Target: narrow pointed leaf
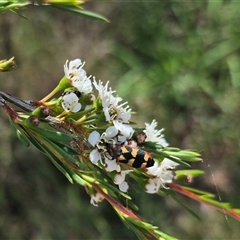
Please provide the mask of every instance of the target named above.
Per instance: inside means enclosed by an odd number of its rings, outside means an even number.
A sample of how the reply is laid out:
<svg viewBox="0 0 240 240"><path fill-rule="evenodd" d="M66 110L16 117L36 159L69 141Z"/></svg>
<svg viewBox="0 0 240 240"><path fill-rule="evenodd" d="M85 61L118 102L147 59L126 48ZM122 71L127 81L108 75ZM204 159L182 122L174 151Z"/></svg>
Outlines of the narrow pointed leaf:
<svg viewBox="0 0 240 240"><path fill-rule="evenodd" d="M60 172L67 178L69 182L73 184L73 180L72 178L66 170L53 158L55 157L52 157L50 153L44 149L43 150L47 156L48 156L51 161Z"/></svg>
<svg viewBox="0 0 240 240"><path fill-rule="evenodd" d="M185 170L176 170L175 172L177 176L182 175L187 175L189 174L195 177L198 176L203 175L204 173L204 171L196 169L187 169Z"/></svg>
<svg viewBox="0 0 240 240"><path fill-rule="evenodd" d="M33 130L38 133L44 137L52 140L58 142L69 142L72 140L72 136L71 138L70 136L65 134L58 131L53 131L45 129L44 129L37 127L32 127Z"/></svg>
<svg viewBox="0 0 240 240"><path fill-rule="evenodd" d="M105 21L105 22L109 22L108 19L103 16L99 14L84 10L78 6L74 6L68 5L64 6L58 5L51 5L52 7L62 10L81 15L98 20Z"/></svg>
<svg viewBox="0 0 240 240"><path fill-rule="evenodd" d="M175 194L171 194L171 197L177 202L188 212L198 220L200 221L201 220L197 214L187 206L184 204L183 203L183 202L179 200Z"/></svg>
<svg viewBox="0 0 240 240"><path fill-rule="evenodd" d="M177 163L185 166L189 167L191 166L187 163L176 157L169 155L172 153L167 153L164 151L165 152L161 151L161 152L157 154L163 157L163 158L167 158Z"/></svg>
<svg viewBox="0 0 240 240"><path fill-rule="evenodd" d="M29 147L30 145L29 141L26 135L18 129L15 123L10 119L8 120L10 120L10 124L12 128L16 134L18 138L25 146Z"/></svg>
<svg viewBox="0 0 240 240"><path fill-rule="evenodd" d="M67 159L73 163L77 166L80 166L80 162L67 152L66 153L66 149L70 149L68 148L66 148L64 149L60 147L55 143L47 139L45 139L48 143L50 145L63 157Z"/></svg>

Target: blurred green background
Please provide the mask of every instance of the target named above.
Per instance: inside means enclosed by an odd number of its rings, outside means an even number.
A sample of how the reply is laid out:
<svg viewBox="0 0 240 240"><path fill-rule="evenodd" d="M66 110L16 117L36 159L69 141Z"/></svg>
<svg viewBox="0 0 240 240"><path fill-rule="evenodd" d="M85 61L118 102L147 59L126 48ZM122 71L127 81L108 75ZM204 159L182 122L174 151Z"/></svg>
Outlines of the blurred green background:
<svg viewBox="0 0 240 240"><path fill-rule="evenodd" d="M11 12L1 13L0 18L0 59L15 57L18 67L15 71L0 74L0 86L2 90L24 99L40 99L52 90L63 75L63 65L67 59L80 58L86 62L85 69L91 74L104 81L110 80L111 85L124 100L128 101L133 110L139 112L133 119L140 127L156 118L160 128L165 127L165 136L170 145L183 148L197 148L202 152L204 162L192 166L206 171L205 176L194 180L192 186L215 193L223 201L230 201L234 207L240 207L240 150L240 127L239 123L240 109L240 3L236 1L220 1L184 1L114 2L94 2L85 4L86 9L100 13L109 19L110 23L96 21L45 7L32 7L21 11L29 20L24 19ZM84 189L76 185L71 185L51 163L48 159L32 147L26 148L17 140L10 127L5 112L0 110L0 239L136 239L135 235L129 230L125 228L106 201L102 203L96 208L89 204L90 200ZM240 239L239 223L207 207L185 198L179 197L202 218L200 222L185 211L175 202L169 198L146 194L132 188L129 193L140 208L139 215L168 233L181 239Z"/></svg>

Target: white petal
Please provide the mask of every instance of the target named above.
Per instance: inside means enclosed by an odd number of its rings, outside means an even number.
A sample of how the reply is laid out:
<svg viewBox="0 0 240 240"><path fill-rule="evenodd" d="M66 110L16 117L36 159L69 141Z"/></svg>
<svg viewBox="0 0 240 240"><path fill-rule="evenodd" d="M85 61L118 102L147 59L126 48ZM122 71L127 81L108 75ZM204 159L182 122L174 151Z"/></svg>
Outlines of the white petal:
<svg viewBox="0 0 240 240"><path fill-rule="evenodd" d="M70 111L77 112L81 109L81 105L79 102L78 104L79 98L75 92L73 91L68 91L70 92L66 92L62 97L61 102L62 106L65 111Z"/></svg>
<svg viewBox="0 0 240 240"><path fill-rule="evenodd" d="M114 183L118 185L122 183L125 179L125 175L123 175L120 173L121 174L116 174L113 181L114 181Z"/></svg>
<svg viewBox="0 0 240 240"><path fill-rule="evenodd" d="M118 135L117 137L117 141L121 143L123 143L127 141L129 139L125 136Z"/></svg>
<svg viewBox="0 0 240 240"><path fill-rule="evenodd" d="M111 122L111 116L110 116L108 107L104 107L103 109L105 117L107 122ZM103 103L103 102L102 101L102 103Z"/></svg>
<svg viewBox="0 0 240 240"><path fill-rule="evenodd" d="M97 149L95 149L91 151L89 156L91 161L93 164L97 164L100 159L101 161L101 155Z"/></svg>
<svg viewBox="0 0 240 240"><path fill-rule="evenodd" d="M70 61L69 65L69 69L72 69L70 70L75 69L76 69L80 67L82 64L82 63L81 59L77 58L77 59Z"/></svg>
<svg viewBox="0 0 240 240"><path fill-rule="evenodd" d="M83 92L86 93L86 94L91 92L92 90L92 81L88 78L87 78L84 83L83 86Z"/></svg>
<svg viewBox="0 0 240 240"><path fill-rule="evenodd" d="M94 131L89 135L88 140L88 141L92 146L96 146L98 143L100 139L100 135L99 132L95 131Z"/></svg>
<svg viewBox="0 0 240 240"><path fill-rule="evenodd" d="M114 127L116 126L111 126L107 128L105 132L106 133L105 137L106 135L106 138L112 138L118 134L118 130Z"/></svg>
<svg viewBox="0 0 240 240"><path fill-rule="evenodd" d="M75 82L72 82L72 85L76 88L82 93L88 94L89 93L92 91L92 83L90 79L86 77L83 81L83 79L79 77Z"/></svg>
<svg viewBox="0 0 240 240"><path fill-rule="evenodd" d="M81 105L82 104L78 103L74 106L73 105L72 112L75 112L73 113L80 111L81 107Z"/></svg>
<svg viewBox="0 0 240 240"><path fill-rule="evenodd" d="M145 191L148 193L152 193L150 194L157 193L161 184L161 180L159 178L155 178L153 179L149 179L147 184L145 186Z"/></svg>
<svg viewBox="0 0 240 240"><path fill-rule="evenodd" d="M124 121L122 122L128 122L130 120L131 116L131 111L125 111L127 112L123 112L121 115L121 119Z"/></svg>
<svg viewBox="0 0 240 240"><path fill-rule="evenodd" d="M157 127L157 123L154 119L151 124L145 123L146 127L146 131L145 129L144 131L146 135L147 136L146 141L150 141L155 142L163 146L163 147L167 147L168 145L167 141L165 139L163 134L162 133L164 129L156 130L155 128Z"/></svg>
<svg viewBox="0 0 240 240"><path fill-rule="evenodd" d="M120 184L124 181L127 174L133 171L134 170L124 170L122 171L118 174L116 174L114 180L113 180L115 184L119 185Z"/></svg>
<svg viewBox="0 0 240 240"><path fill-rule="evenodd" d="M113 123L116 128L116 129L120 131L121 135L125 136L127 139L131 138L134 132L133 128L129 125L128 124L124 124L118 121L113 121Z"/></svg>
<svg viewBox="0 0 240 240"><path fill-rule="evenodd" d="M172 183L173 177L174 177L173 172L168 170L169 171L165 171L163 174L162 173L160 177L161 177L162 184L167 183Z"/></svg>
<svg viewBox="0 0 240 240"><path fill-rule="evenodd" d="M64 73L67 78L69 77L68 63L68 59L64 65Z"/></svg>
<svg viewBox="0 0 240 240"><path fill-rule="evenodd" d="M117 164L116 160L110 160L106 158L105 161L105 170L108 172L116 171L119 172L121 171L121 168L119 164Z"/></svg>
<svg viewBox="0 0 240 240"><path fill-rule="evenodd" d="M167 158L163 158L165 159L160 163L164 166L167 166L169 168L174 168L179 165L179 164Z"/></svg>
<svg viewBox="0 0 240 240"><path fill-rule="evenodd" d="M147 168L146 170L146 174L156 176L158 176L159 170L159 166L158 162L155 161L153 166Z"/></svg>
<svg viewBox="0 0 240 240"><path fill-rule="evenodd" d="M109 107L110 104L109 93L103 93L102 98L102 105L105 110L105 111L109 111L108 107Z"/></svg>
<svg viewBox="0 0 240 240"><path fill-rule="evenodd" d="M127 182L125 181L120 184L119 185L119 189L123 192L127 192L129 188L129 186Z"/></svg>

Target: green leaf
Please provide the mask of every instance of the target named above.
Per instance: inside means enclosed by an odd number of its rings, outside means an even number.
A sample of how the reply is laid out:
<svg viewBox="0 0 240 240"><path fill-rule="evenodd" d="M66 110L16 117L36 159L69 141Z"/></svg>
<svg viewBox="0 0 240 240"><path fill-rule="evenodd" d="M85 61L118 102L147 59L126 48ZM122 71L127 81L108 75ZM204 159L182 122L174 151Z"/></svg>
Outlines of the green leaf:
<svg viewBox="0 0 240 240"><path fill-rule="evenodd" d="M196 169L191 169L187 170L176 170L175 172L177 176L177 177L183 175L187 175L189 174L195 177L198 176L203 175L204 173L204 171Z"/></svg>
<svg viewBox="0 0 240 240"><path fill-rule="evenodd" d="M57 168L58 170L62 172L64 176L68 179L70 183L73 183L72 177L69 174L55 159L52 155L52 154L49 150L45 148L46 147L35 138L27 132L27 130L23 128L23 129L28 137L31 143L40 151L48 157L49 157L52 162Z"/></svg>
<svg viewBox="0 0 240 240"><path fill-rule="evenodd" d="M208 198L213 198L216 196L213 194L208 192L193 188L184 186L183 188L187 190L197 194L200 195L208 196Z"/></svg>
<svg viewBox="0 0 240 240"><path fill-rule="evenodd" d="M56 144L68 154L71 155L79 155L79 153L77 152L72 148L64 144L62 144L65 142L67 143L71 141L73 139L70 136L63 133L57 131L53 131L45 129L43 129L36 127L31 127L32 130L38 133L43 137L46 139L48 139L54 141L55 143ZM64 142L62 143L60 142Z"/></svg>
<svg viewBox="0 0 240 240"><path fill-rule="evenodd" d="M201 220L197 214L187 206L181 201L179 200L174 192L171 192L170 194L173 199L177 202L188 212L192 215L198 220L201 221Z"/></svg>
<svg viewBox="0 0 240 240"><path fill-rule="evenodd" d="M58 142L55 142L55 144L56 144L68 154L77 156L78 155L80 154L77 152L72 148L68 146Z"/></svg>
<svg viewBox="0 0 240 240"><path fill-rule="evenodd" d="M176 240L178 239L165 233L161 231L157 230L153 231L158 234L158 235L162 237L159 239L163 240L161 239L170 240Z"/></svg>
<svg viewBox="0 0 240 240"><path fill-rule="evenodd" d="M185 166L190 167L190 166L189 164L174 156L172 156L171 157L170 152L162 151L157 153L159 154L157 155L164 157L162 158L167 158L177 163Z"/></svg>
<svg viewBox="0 0 240 240"><path fill-rule="evenodd" d="M25 146L29 147L30 144L29 141L28 137L23 133L19 130L15 123L9 118L10 124L12 128L16 134L18 138Z"/></svg>
<svg viewBox="0 0 240 240"><path fill-rule="evenodd" d="M44 149L42 144L27 131L27 129L25 129L22 125L21 127L22 129L25 133L31 143L32 144L40 151L45 154L45 151L42 149Z"/></svg>
<svg viewBox="0 0 240 240"><path fill-rule="evenodd" d="M81 15L98 20L105 21L105 22L109 22L109 20L103 16L99 14L94 13L89 11L84 10L78 6L66 5L65 6L59 5L51 5L52 7L62 10Z"/></svg>
<svg viewBox="0 0 240 240"><path fill-rule="evenodd" d="M57 144L48 139L45 139L49 145L51 145L52 148L56 151L63 157L75 164L75 165L80 166L81 164L78 160L73 157L72 157L71 153L70 153L67 151L65 151L71 149L66 146L64 147L66 148L62 148L58 145L60 144Z"/></svg>
<svg viewBox="0 0 240 240"><path fill-rule="evenodd" d="M31 127L33 130L34 131L38 133L44 137L48 139L50 139L56 142L69 142L72 140L72 136L71 138L70 136L65 134L58 131L53 131L45 129L44 129L37 127Z"/></svg>
<svg viewBox="0 0 240 240"><path fill-rule="evenodd" d="M79 184L80 185L85 186L86 185L86 181L80 177L80 176L73 172L72 175L73 180Z"/></svg>
<svg viewBox="0 0 240 240"><path fill-rule="evenodd" d="M73 180L71 176L69 174L51 155L47 150L42 147L42 148L45 153L45 155L47 155L51 161L60 172L69 180L69 182L73 184Z"/></svg>
<svg viewBox="0 0 240 240"><path fill-rule="evenodd" d="M227 209L231 209L231 207L230 203L224 202L220 202L216 200L214 200L208 197L210 196L207 195L202 195L204 196L200 196L198 197L204 201L204 202L208 203L217 207L223 208L227 210Z"/></svg>
<svg viewBox="0 0 240 240"><path fill-rule="evenodd" d="M139 220L134 219L129 217L128 220L134 223L135 225L140 227L146 230L154 230L159 228L157 227L152 225L152 224Z"/></svg>
<svg viewBox="0 0 240 240"><path fill-rule="evenodd" d="M167 154L173 157L176 157L181 159L185 161L194 162L202 161L201 157L200 159L200 154L196 153L197 152L186 151L184 150L175 152L174 150L174 152L170 151L166 150L168 151L163 151Z"/></svg>
<svg viewBox="0 0 240 240"><path fill-rule="evenodd" d="M0 11L4 11L16 9L29 5L31 4L29 2L21 3L17 2L13 3L15 2L5 1L1 1L0 4Z"/></svg>

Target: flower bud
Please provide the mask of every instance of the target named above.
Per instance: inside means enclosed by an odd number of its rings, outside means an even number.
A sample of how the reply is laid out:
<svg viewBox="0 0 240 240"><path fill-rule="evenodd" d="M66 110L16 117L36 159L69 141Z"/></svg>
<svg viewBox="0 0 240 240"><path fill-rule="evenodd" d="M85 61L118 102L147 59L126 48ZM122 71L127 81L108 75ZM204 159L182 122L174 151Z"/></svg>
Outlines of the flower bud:
<svg viewBox="0 0 240 240"><path fill-rule="evenodd" d="M33 127L37 127L40 123L39 117L35 115L32 115L30 116L24 121L25 125Z"/></svg>

